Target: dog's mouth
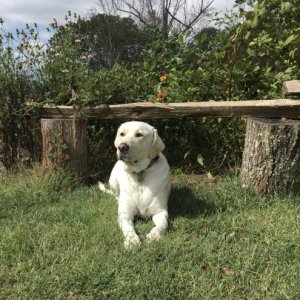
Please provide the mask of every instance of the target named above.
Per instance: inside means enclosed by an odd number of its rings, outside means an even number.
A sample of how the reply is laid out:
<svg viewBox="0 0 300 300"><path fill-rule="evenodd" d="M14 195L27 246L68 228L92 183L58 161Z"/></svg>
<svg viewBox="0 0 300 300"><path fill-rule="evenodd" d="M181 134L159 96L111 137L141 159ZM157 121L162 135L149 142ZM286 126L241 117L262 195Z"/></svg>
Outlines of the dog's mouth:
<svg viewBox="0 0 300 300"><path fill-rule="evenodd" d="M126 153L118 151L117 152L117 157L119 160L123 160L121 161L128 163L126 162L131 162L131 158L128 153L129 152L124 152Z"/></svg>
<svg viewBox="0 0 300 300"><path fill-rule="evenodd" d="M117 158L127 164L134 164L138 163L138 160L134 160L127 154L129 153L122 153L118 151L117 154Z"/></svg>
<svg viewBox="0 0 300 300"><path fill-rule="evenodd" d="M130 157L126 154L121 153L117 155L119 160L122 160L124 162L130 162Z"/></svg>

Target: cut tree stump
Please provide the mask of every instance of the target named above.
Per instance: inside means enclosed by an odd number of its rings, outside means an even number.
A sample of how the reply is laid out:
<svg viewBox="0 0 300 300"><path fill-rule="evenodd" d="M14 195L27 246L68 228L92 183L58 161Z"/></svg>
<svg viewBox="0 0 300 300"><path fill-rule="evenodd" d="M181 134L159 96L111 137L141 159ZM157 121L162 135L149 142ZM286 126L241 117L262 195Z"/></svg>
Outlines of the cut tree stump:
<svg viewBox="0 0 300 300"><path fill-rule="evenodd" d="M42 161L43 166L49 167L54 166L58 166L72 171L76 174L82 177L87 176L87 134L86 130L87 126L87 121L82 119L41 119L41 126L43 143Z"/></svg>
<svg viewBox="0 0 300 300"><path fill-rule="evenodd" d="M248 118L247 122L246 135L241 174L241 181L243 186L249 188L259 194L269 195L276 194L300 194L300 123L299 116L295 115L294 119L288 119L284 118L278 119L254 118ZM300 80L283 81L283 97L300 97Z"/></svg>
<svg viewBox="0 0 300 300"><path fill-rule="evenodd" d="M244 152L241 175L241 181L243 186L250 189L259 194L269 195L274 194L296 194L300 193L300 120L285 120L275 119L253 118L248 118Z"/></svg>

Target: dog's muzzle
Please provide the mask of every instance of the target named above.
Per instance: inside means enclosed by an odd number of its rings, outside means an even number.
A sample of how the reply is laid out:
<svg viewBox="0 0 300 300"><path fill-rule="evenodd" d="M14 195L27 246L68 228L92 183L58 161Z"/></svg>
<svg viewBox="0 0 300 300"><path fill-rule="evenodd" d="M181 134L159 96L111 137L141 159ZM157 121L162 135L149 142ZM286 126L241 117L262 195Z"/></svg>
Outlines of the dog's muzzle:
<svg viewBox="0 0 300 300"><path fill-rule="evenodd" d="M119 159L126 162L130 160L129 155L129 145L125 143L121 143L118 147L118 149L117 153L118 159Z"/></svg>
<svg viewBox="0 0 300 300"><path fill-rule="evenodd" d="M129 149L129 145L125 143L121 143L118 147L118 150L121 151L119 152L124 154L128 153Z"/></svg>

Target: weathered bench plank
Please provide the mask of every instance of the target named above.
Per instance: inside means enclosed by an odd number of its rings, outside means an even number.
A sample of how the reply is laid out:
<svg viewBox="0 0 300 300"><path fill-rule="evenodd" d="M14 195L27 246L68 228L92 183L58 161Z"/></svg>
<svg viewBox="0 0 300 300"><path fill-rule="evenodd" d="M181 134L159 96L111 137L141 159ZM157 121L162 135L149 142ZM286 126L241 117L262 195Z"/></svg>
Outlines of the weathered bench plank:
<svg viewBox="0 0 300 300"><path fill-rule="evenodd" d="M284 117L289 118L300 118L300 100L282 99L276 100L256 100L234 101L214 101L200 102L170 103L166 104L160 103L143 102L126 104L108 105L102 105L95 107L86 107L79 111L70 106L43 106L38 109L38 114L40 118L46 118L50 119L63 118L68 119L72 118L93 119L150 119L187 117L206 116L239 117L261 117L280 118Z"/></svg>
<svg viewBox="0 0 300 300"><path fill-rule="evenodd" d="M300 94L300 80L290 80L292 81L287 81L283 82L282 93L283 93L283 97L294 96L299 96Z"/></svg>

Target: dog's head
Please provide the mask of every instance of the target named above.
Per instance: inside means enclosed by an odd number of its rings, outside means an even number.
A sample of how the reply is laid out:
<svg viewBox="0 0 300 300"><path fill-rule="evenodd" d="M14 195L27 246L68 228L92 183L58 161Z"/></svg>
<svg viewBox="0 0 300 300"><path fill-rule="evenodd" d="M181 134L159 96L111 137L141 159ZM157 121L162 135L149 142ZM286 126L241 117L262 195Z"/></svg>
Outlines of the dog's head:
<svg viewBox="0 0 300 300"><path fill-rule="evenodd" d="M143 122L131 121L122 124L118 129L114 144L117 149L117 154L118 158L126 163L132 164L136 164L142 161L154 159L158 154L164 150L165 146L158 134L156 129L148 124Z"/></svg>

